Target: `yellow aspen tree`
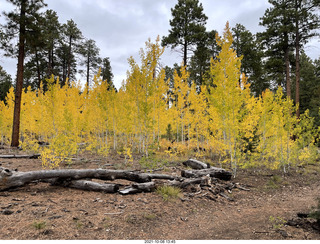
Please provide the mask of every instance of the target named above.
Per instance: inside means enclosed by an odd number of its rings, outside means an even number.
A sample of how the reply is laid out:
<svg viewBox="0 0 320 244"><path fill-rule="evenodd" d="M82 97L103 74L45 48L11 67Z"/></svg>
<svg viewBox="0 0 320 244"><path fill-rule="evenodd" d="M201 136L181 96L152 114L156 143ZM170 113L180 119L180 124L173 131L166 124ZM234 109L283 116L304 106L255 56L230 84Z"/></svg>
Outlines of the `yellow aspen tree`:
<svg viewBox="0 0 320 244"><path fill-rule="evenodd" d="M316 128L314 118L309 116L309 111L308 109L300 116L299 121L296 125L294 133L296 137L294 148L294 155L292 161L294 162L294 166L308 165L310 163L315 163L318 156L318 149L315 144L319 131L319 128Z"/></svg>
<svg viewBox="0 0 320 244"><path fill-rule="evenodd" d="M20 127L20 144L24 150L31 151L38 154L39 147L37 135L37 129L39 120L39 116L38 112L39 112L38 106L39 106L36 92L31 90L31 87L28 87L25 91L22 97Z"/></svg>
<svg viewBox="0 0 320 244"><path fill-rule="evenodd" d="M173 92L175 96L175 101L173 107L176 110L175 115L176 119L177 143L179 140L179 134L180 136L180 140L183 145L185 144L185 128L187 124L186 119L186 117L188 113L188 105L189 107L188 100L189 91L190 89L188 84L189 72L188 73L185 66L182 66L180 71L181 75L180 76L176 70L174 73L174 88Z"/></svg>
<svg viewBox="0 0 320 244"><path fill-rule="evenodd" d="M93 84L86 96L86 102L84 110L85 124L85 136L87 145L86 150L92 151L96 153L104 155L108 155L109 150L108 141L108 133L110 121L110 117L109 110L110 112L109 104L108 83L102 80L100 74L100 70L94 77Z"/></svg>
<svg viewBox="0 0 320 244"><path fill-rule="evenodd" d="M241 160L242 146L243 144L241 135L243 134L241 121L243 120L245 115L243 112L246 105L247 104L246 99L249 95L250 91L243 75L241 79L240 69L241 65L241 58L237 57L236 51L231 48L233 40L232 34L229 27L229 23L227 23L222 38L216 35L217 45L221 47L221 51L218 55L216 60L211 59L210 75L212 80L210 86L211 87L208 93L208 99L210 107L210 123L216 123L216 130L212 133L217 133L215 139L220 140L218 147L224 150L228 160L235 174L240 158Z"/></svg>
<svg viewBox="0 0 320 244"><path fill-rule="evenodd" d="M190 111L190 126L189 141L193 144L194 141L196 145L192 147L197 150L198 155L200 156L200 147L203 148L207 147L203 144L206 138L208 138L208 122L206 114L207 112L207 105L205 93L205 86L202 87L200 92L198 93L196 85L193 83L191 87L189 95L190 105L189 107Z"/></svg>
<svg viewBox="0 0 320 244"><path fill-rule="evenodd" d="M284 172L286 172L291 163L294 142L292 139L294 131L294 126L296 123L296 118L294 115L294 108L292 100L284 97L281 86L274 95L271 91L267 90L262 94L261 103L261 107L259 125L257 133L260 137L260 140L257 149L260 154L260 160L257 162L263 163L267 168L276 169L282 168Z"/></svg>
<svg viewBox="0 0 320 244"><path fill-rule="evenodd" d="M197 152L199 153L201 152L200 147L203 149L209 149L205 143L205 142L209 137L209 132L208 115L207 117L208 111L208 106L206 96L206 86L202 86L199 93L195 84L192 85L189 96L190 104L191 124L191 130L190 139L195 141L196 143Z"/></svg>
<svg viewBox="0 0 320 244"><path fill-rule="evenodd" d="M41 153L41 157L43 166L52 168L59 167L60 163L63 161L69 162L71 156L77 153L78 147L78 131L79 131L77 119L79 119L78 115L80 112L81 107L76 100L80 100L80 89L74 85L71 87L65 86L60 88L59 77L55 80L53 76L48 81L48 90L45 95L44 100L45 100L44 104L48 112L48 123L51 128L51 133L49 136L49 142L50 144L48 148L44 148Z"/></svg>
<svg viewBox="0 0 320 244"><path fill-rule="evenodd" d="M134 130L136 134L136 139L138 139L138 150L148 156L148 151L153 139L155 138L156 118L155 110L158 102L155 100L160 99L158 89L164 87L160 83L165 81L160 81L159 79L164 80L163 72L160 72L161 76L157 75L159 74L156 69L159 62L160 57L163 53L164 49L160 46L160 40L159 36L153 44L149 38L145 48L140 50L141 65L140 67L132 57L128 59L131 70L128 72L127 79L122 90L128 94L129 98L134 104L134 116L133 120L134 126ZM157 99L154 99L156 95Z"/></svg>
<svg viewBox="0 0 320 244"><path fill-rule="evenodd" d="M14 93L14 89L15 88L11 87L6 97L5 102L0 102L0 129L1 143L4 144L9 144L11 139L12 129L13 116L14 102L14 97L15 97Z"/></svg>
<svg viewBox="0 0 320 244"><path fill-rule="evenodd" d="M167 85L165 81L165 71L162 69L159 73L159 75L154 79L153 86L153 90L154 90L152 98L153 106L152 116L153 120L153 141L159 143L161 135L164 134L167 126L166 105L167 101L166 96L165 96L168 89Z"/></svg>

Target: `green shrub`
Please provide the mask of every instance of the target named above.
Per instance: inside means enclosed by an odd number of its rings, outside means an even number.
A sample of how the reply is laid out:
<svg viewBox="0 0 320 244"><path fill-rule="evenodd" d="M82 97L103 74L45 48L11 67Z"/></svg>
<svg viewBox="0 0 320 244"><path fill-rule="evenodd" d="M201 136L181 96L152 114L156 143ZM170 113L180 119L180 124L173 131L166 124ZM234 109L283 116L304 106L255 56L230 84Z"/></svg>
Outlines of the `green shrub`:
<svg viewBox="0 0 320 244"><path fill-rule="evenodd" d="M320 223L320 198L317 198L318 202L318 204L316 208L315 206L309 214L309 217L317 220L318 223Z"/></svg>
<svg viewBox="0 0 320 244"><path fill-rule="evenodd" d="M176 187L170 186L162 186L157 188L156 192L162 196L165 201L168 201L169 199L173 199L178 197L180 195L181 191L181 189Z"/></svg>
<svg viewBox="0 0 320 244"><path fill-rule="evenodd" d="M32 226L38 230L44 229L46 226L46 222L44 221L39 222L35 221L36 222L33 222Z"/></svg>

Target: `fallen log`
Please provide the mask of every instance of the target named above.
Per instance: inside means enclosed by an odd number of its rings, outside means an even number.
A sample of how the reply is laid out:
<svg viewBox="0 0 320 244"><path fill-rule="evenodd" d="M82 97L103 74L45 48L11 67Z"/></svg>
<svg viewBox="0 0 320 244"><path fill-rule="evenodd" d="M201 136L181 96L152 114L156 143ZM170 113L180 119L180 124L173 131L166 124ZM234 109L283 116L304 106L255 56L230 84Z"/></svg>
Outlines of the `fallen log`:
<svg viewBox="0 0 320 244"><path fill-rule="evenodd" d="M149 182L134 184L119 191L120 194L125 195L130 194L134 194L142 192L150 192L156 188L156 183L152 181L153 182Z"/></svg>
<svg viewBox="0 0 320 244"><path fill-rule="evenodd" d="M149 182L152 180L148 174L141 174L136 172L120 170L94 169L83 169L75 170L77 169L59 170L47 170L41 171L19 172L13 171L4 168L0 168L0 191L6 190L11 188L20 187L31 182L46 179L58 178L62 181L67 180L77 180L87 178L92 178L104 180L108 180L123 179L138 182L140 183L145 182Z"/></svg>
<svg viewBox="0 0 320 244"><path fill-rule="evenodd" d="M56 179L52 181L48 181L52 184L51 185L57 186L68 187L76 189L92 191L97 191L107 193L116 193L119 189L119 184L101 183L91 181L83 180L74 180L70 181L66 180L67 181L56 180Z"/></svg>
<svg viewBox="0 0 320 244"><path fill-rule="evenodd" d="M188 166L186 167L191 167L193 169L203 169L210 168L210 165L202 162L195 159L190 159L188 160L184 162L183 161L183 165Z"/></svg>
<svg viewBox="0 0 320 244"><path fill-rule="evenodd" d="M181 171L181 175L182 177L191 178L198 178L204 176L209 175L212 177L227 181L231 179L232 175L232 173L221 168L212 167L208 169L192 170L183 170Z"/></svg>
<svg viewBox="0 0 320 244"><path fill-rule="evenodd" d="M210 177L204 176L204 177L193 179L175 179L167 182L163 182L157 181L158 182L151 181L153 182L140 183L136 183L119 191L119 193L123 195L132 194L143 192L150 192L154 190L156 188L160 186L165 185L181 188L185 188L192 184L209 185L211 180Z"/></svg>
<svg viewBox="0 0 320 244"><path fill-rule="evenodd" d="M14 155L0 155L0 158L7 159L12 159L10 158L19 159L26 159L24 158L31 159L37 159L41 156L40 154L28 155L18 155L12 154Z"/></svg>
<svg viewBox="0 0 320 244"><path fill-rule="evenodd" d="M193 179L184 179L183 181L179 181L175 180L170 182L168 182L168 185L180 188L185 188L189 186L189 185L198 184L202 186L209 185L210 185L210 181L211 181L210 177L206 176L202 177Z"/></svg>
<svg viewBox="0 0 320 244"><path fill-rule="evenodd" d="M177 177L170 175L160 174L144 173L139 174L146 177L150 177L150 179L160 179L175 180L179 179L179 177Z"/></svg>

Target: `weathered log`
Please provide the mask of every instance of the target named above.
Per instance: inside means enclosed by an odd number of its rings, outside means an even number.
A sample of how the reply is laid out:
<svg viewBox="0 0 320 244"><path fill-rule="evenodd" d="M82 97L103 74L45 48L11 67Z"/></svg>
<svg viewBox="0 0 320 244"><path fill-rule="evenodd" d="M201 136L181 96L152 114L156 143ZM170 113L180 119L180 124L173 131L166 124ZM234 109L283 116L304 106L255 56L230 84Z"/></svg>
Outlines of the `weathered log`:
<svg viewBox="0 0 320 244"><path fill-rule="evenodd" d="M150 179L160 179L175 180L179 179L181 177L176 177L171 175L161 174L144 173L143 173L139 174L146 177L150 177Z"/></svg>
<svg viewBox="0 0 320 244"><path fill-rule="evenodd" d="M94 191L99 191L107 193L116 193L119 189L119 184L101 183L91 181L83 180L76 180L68 181L70 180L63 181L56 179L51 180L53 181L48 181L52 184L51 185L67 187L83 190Z"/></svg>
<svg viewBox="0 0 320 244"><path fill-rule="evenodd" d="M219 195L225 198L229 201L233 201L235 200L222 192L220 192Z"/></svg>
<svg viewBox="0 0 320 244"><path fill-rule="evenodd" d="M19 159L26 159L24 158L31 159L37 159L41 156L40 154L28 155L18 155L12 154L14 155L0 155L0 158L7 159L12 159L10 158Z"/></svg>
<svg viewBox="0 0 320 244"><path fill-rule="evenodd" d="M143 183L136 183L119 191L119 193L125 195L130 194L134 194L142 192L150 192L154 190L156 188L163 185L167 185L176 187L181 188L185 188L193 184L208 185L210 181L210 177L205 176L200 178L192 179L186 179L182 180L182 179L179 180L175 179L167 182L159 181L153 182L155 181Z"/></svg>
<svg viewBox="0 0 320 244"><path fill-rule="evenodd" d="M140 174L136 172L120 170L94 169L85 169L51 170L38 171L22 172L17 172L2 168L0 168L0 191L22 186L30 182L44 179L59 178L61 181L66 180L77 180L87 178L92 178L106 180L124 179L141 183L144 182L149 182L152 180L148 174Z"/></svg>
<svg viewBox="0 0 320 244"><path fill-rule="evenodd" d="M181 175L182 177L191 178L198 178L206 175L210 175L212 177L217 178L223 180L230 180L232 176L232 173L221 168L212 167L208 169L194 170L183 170L181 171Z"/></svg>
<svg viewBox="0 0 320 244"><path fill-rule="evenodd" d="M178 181L176 180L168 182L168 185L181 188L185 188L189 186L190 185L195 184L199 184L205 186L210 184L210 177L204 176L202 177L201 177L193 179L185 179L182 181Z"/></svg>
<svg viewBox="0 0 320 244"><path fill-rule="evenodd" d="M188 166L186 167L191 167L193 169L205 169L210 168L210 165L202 162L195 159L190 159L188 160L184 162L183 161L183 165Z"/></svg>
<svg viewBox="0 0 320 244"><path fill-rule="evenodd" d="M132 194L143 192L150 192L155 189L156 185L156 183L152 181L153 182L149 182L134 184L131 186L127 187L122 190L119 191L119 193L123 195Z"/></svg>

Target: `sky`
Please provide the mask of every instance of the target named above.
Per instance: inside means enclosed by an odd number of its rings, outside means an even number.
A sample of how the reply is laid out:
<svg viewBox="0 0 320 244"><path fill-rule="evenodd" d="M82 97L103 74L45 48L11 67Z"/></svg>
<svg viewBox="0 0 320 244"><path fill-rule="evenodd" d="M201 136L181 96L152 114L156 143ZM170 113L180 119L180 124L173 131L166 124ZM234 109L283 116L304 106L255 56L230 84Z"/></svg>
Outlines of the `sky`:
<svg viewBox="0 0 320 244"><path fill-rule="evenodd" d="M129 68L127 60L132 55L139 64L139 50L145 46L145 42L150 38L154 42L158 35L161 37L168 35L170 27L169 21L172 17L171 10L178 0L72 0L45 0L49 9L52 9L58 13L60 23L66 23L67 20L73 19L85 38L95 40L97 45L100 49L100 55L102 58L109 57L111 62L112 71L114 75L114 84L118 89L121 85L122 81L126 79L126 73ZM238 23L242 24L253 33L263 31L263 27L259 26L259 22L265 11L270 5L267 0L198 0L203 4L204 12L208 18L206 27L208 31L217 30L221 35L228 20L232 28ZM168 48L163 55L161 61L163 65L171 66L175 63L182 63L182 58L180 54ZM0 55L0 64L14 79L16 72L16 60L6 58ZM312 40L307 46L306 51L309 56L314 59L320 57L320 46L318 40ZM12 10L12 5L5 0L0 0L0 12ZM4 21L0 16L0 24ZM79 77L79 79L86 80L83 78Z"/></svg>

